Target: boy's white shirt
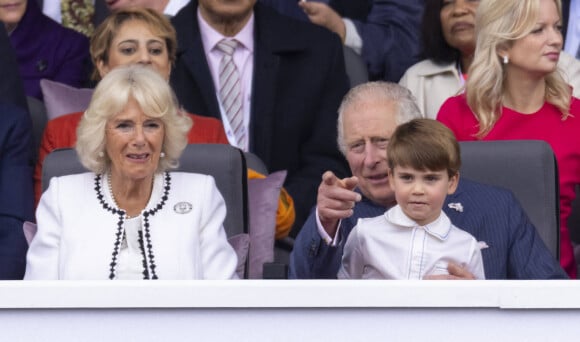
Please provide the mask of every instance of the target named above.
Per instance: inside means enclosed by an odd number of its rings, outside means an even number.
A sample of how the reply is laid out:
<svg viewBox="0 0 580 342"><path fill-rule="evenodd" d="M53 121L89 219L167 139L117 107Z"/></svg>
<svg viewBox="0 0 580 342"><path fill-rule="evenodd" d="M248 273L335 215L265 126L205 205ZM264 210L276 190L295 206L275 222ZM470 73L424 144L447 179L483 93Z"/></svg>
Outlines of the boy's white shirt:
<svg viewBox="0 0 580 342"><path fill-rule="evenodd" d="M396 205L379 217L359 219L355 228L351 231L344 248L342 263L337 278L356 279L423 279L426 275L448 274L447 268L449 261L464 266L478 279L485 279L483 263L480 249L480 245L472 235L454 226L445 213L441 211L440 216L433 222L424 226L420 226L406 215L400 206Z"/></svg>

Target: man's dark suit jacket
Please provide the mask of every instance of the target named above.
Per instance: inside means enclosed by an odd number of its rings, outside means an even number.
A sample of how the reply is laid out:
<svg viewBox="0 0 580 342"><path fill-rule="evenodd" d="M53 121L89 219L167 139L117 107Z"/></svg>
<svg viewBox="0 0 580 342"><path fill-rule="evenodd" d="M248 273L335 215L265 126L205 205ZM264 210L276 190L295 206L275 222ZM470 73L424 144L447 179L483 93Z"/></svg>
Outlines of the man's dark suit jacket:
<svg viewBox="0 0 580 342"><path fill-rule="evenodd" d="M18 71L18 65L15 54L8 38L4 25L0 25L0 102L15 104L23 109L27 110L27 104L23 84Z"/></svg>
<svg viewBox="0 0 580 342"><path fill-rule="evenodd" d="M288 171L285 187L294 199L296 210L296 221L291 235L297 234L315 201L317 189L324 171L333 170L338 176L343 177L349 174L347 164L337 149L336 134L337 108L348 89L348 80L345 70L341 44L337 36L320 27L286 17L258 2L254 8L255 26L254 66L250 121L250 151L262 159L270 172L284 169ZM172 19L177 32L179 49L176 63L171 74L171 82L181 105L189 112L221 119L216 92L203 48L197 18L197 1L193 0Z"/></svg>
<svg viewBox="0 0 580 342"><path fill-rule="evenodd" d="M342 16L352 20L363 42L361 55L368 66L369 80L382 80L394 82L398 82L408 68L421 60L420 27L425 0L325 0L319 2L325 2ZM303 20L309 20L295 2L286 0L259 0L263 3L286 15Z"/></svg>
<svg viewBox="0 0 580 342"><path fill-rule="evenodd" d="M569 22L569 20L570 0L563 0L561 1L562 7L562 19L561 17L562 23L562 28L563 42L565 42L567 30Z"/></svg>
<svg viewBox="0 0 580 342"><path fill-rule="evenodd" d="M0 103L0 276L0 280L15 279L23 279L26 261L27 244L23 231L23 221L33 221L33 212L32 167L30 162L31 140L31 119L26 111L12 104Z"/></svg>
<svg viewBox="0 0 580 342"><path fill-rule="evenodd" d="M513 194L509 191L461 178L456 193L447 197L443 209L454 225L473 235L478 241L487 243L488 248L481 249L486 279L567 279L566 274L544 243ZM310 216L296 239L290 258L290 272L289 277L301 279L336 278L341 261L344 244L359 218L372 217L383 215L386 209L373 203L364 197L355 207L353 216L342 221L339 232L339 246L329 247L321 238L317 230L314 211ZM460 203L462 210L450 208L449 203Z"/></svg>

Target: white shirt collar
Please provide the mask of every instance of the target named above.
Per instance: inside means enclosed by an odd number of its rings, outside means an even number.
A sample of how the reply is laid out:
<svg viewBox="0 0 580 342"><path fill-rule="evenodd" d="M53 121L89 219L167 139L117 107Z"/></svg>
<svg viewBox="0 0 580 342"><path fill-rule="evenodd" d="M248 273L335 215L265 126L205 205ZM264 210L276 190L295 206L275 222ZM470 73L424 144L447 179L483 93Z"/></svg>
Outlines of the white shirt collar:
<svg viewBox="0 0 580 342"><path fill-rule="evenodd" d="M171 17L176 15L179 11L180 10L188 4L190 0L169 0L164 10L164 14Z"/></svg>
<svg viewBox="0 0 580 342"><path fill-rule="evenodd" d="M226 37L210 26L202 16L198 7L197 13L201 37L206 52L212 51L221 40L225 38L232 38L236 40L245 48L253 53L254 47L254 14L252 11L251 17L243 28L234 37Z"/></svg>
<svg viewBox="0 0 580 342"><path fill-rule="evenodd" d="M384 214L387 221L396 226L407 228L412 228L421 227L430 235L438 239L443 241L447 239L452 226L450 221L443 211L442 211L437 219L430 223L424 226L420 226L413 220L404 213L399 204L390 209Z"/></svg>

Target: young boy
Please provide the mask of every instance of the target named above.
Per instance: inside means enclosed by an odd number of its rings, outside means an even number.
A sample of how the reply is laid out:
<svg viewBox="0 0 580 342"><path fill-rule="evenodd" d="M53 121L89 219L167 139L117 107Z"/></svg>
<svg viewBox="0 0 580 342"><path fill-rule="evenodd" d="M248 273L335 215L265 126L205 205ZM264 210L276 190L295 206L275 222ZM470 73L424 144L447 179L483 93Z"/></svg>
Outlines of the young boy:
<svg viewBox="0 0 580 342"><path fill-rule="evenodd" d="M426 276L446 274L449 260L464 266L478 279L485 279L480 248L475 238L468 233L454 226L442 210L443 203L447 194L451 194L456 190L459 178L460 158L459 146L452 132L442 124L432 119L416 119L398 127L389 141L387 157L389 168L389 182L398 204L387 211L380 217L360 219L345 244L341 267L337 278L366 279L422 279Z"/></svg>

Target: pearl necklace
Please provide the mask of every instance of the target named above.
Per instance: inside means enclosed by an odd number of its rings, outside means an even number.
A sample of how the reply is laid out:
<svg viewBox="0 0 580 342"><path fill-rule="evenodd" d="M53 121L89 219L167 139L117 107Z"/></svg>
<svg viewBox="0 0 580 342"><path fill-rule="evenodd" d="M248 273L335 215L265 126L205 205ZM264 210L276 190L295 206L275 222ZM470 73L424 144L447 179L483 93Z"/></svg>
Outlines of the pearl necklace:
<svg viewBox="0 0 580 342"><path fill-rule="evenodd" d="M127 219L131 219L140 216L141 214L133 216L129 215L127 210L122 209L118 204L115 197L112 187L112 176L110 171L107 176L107 180L109 192L110 192L112 201L115 206L119 209L123 210L125 213L125 218ZM152 193L155 177L152 178L150 195L151 197Z"/></svg>
<svg viewBox="0 0 580 342"><path fill-rule="evenodd" d="M153 247L151 239L149 218L154 216L158 211L163 209L167 200L169 199L169 194L171 187L171 175L165 171L164 176L164 182L162 186L163 193L158 204L151 209L143 212L143 227L142 242L139 243L142 245L143 260L144 270L143 274L145 279L158 279L156 271L155 257L153 253ZM104 179L103 175L95 175L95 189L97 198L103 209L110 213L119 217L116 230L111 262L109 265L109 279L114 279L115 277L119 251L121 246L121 242L124 237L124 219L126 215L125 211L119 208L113 208L106 202L102 191ZM114 198L110 183L110 179L107 179L108 185L114 202Z"/></svg>

